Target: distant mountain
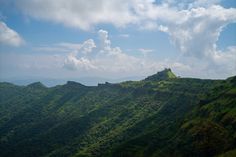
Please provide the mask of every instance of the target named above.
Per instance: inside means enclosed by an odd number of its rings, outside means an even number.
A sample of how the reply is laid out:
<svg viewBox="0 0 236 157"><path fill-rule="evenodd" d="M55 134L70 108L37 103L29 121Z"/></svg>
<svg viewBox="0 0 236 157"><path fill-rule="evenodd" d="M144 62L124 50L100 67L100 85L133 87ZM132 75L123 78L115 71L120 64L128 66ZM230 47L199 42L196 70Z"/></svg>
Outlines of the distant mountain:
<svg viewBox="0 0 236 157"><path fill-rule="evenodd" d="M65 84L49 88L38 82L25 86L20 86L4 82L0 83L0 157L100 157L193 157L213 157L236 156L236 76L223 80L206 80L190 78L180 78L175 76L171 69L166 69L140 81L129 81L118 83L104 83L97 86L87 86L73 81L69 81Z"/></svg>
<svg viewBox="0 0 236 157"><path fill-rule="evenodd" d="M111 82L114 83L121 82L129 80L140 80L144 78L144 76L132 76L134 77L116 78L111 78L93 77L89 77L71 78L67 79L51 78L43 78L33 77L17 79L18 78L4 78L6 79L0 78L0 82L10 82L14 84L19 85L25 86L33 83L39 81L48 87L52 87L58 85L62 85L66 83L68 79L69 80L79 82L85 85L90 86L95 86L99 83Z"/></svg>
<svg viewBox="0 0 236 157"><path fill-rule="evenodd" d="M47 87L40 82L34 82L36 83L32 83L27 86L29 88L42 89Z"/></svg>

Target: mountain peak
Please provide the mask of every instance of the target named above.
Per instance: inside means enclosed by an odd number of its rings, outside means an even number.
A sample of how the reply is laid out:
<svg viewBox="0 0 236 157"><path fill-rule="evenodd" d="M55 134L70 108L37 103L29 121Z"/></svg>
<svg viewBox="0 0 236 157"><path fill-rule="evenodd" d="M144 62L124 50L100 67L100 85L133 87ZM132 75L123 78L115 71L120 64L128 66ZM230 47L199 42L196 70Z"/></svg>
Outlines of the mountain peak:
<svg viewBox="0 0 236 157"><path fill-rule="evenodd" d="M85 86L83 84L73 81L67 81L66 85L73 86Z"/></svg>
<svg viewBox="0 0 236 157"><path fill-rule="evenodd" d="M47 87L40 82L34 82L36 83L32 83L27 86L27 87L34 88L45 88Z"/></svg>
<svg viewBox="0 0 236 157"><path fill-rule="evenodd" d="M147 81L157 81L170 79L177 78L175 74L172 72L170 68L166 68L162 71L158 72L155 74L150 76L145 79Z"/></svg>
<svg viewBox="0 0 236 157"><path fill-rule="evenodd" d="M86 87L86 86L80 83L73 81L66 81L68 82L64 85L63 86L70 89L79 88L80 88L83 87L81 88L85 87Z"/></svg>

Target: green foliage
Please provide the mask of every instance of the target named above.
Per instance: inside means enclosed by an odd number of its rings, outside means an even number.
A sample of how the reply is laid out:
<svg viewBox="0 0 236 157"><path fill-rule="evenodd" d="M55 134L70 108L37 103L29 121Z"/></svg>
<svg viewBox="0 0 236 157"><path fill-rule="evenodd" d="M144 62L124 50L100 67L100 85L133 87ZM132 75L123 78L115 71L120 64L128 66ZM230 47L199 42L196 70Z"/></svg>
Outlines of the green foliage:
<svg viewBox="0 0 236 157"><path fill-rule="evenodd" d="M94 87L89 87L68 80L67 84L48 88L38 82L27 86L18 86L7 83L0 83L0 157L16 157L20 156L29 157L61 157L89 157L93 156L98 157L162 157L177 156L181 157L196 156L208 156L227 155L235 153L234 151L226 152L236 148L236 77L232 77L226 80L207 80L184 78L177 78L169 68L141 81L130 81L117 84L104 83Z"/></svg>

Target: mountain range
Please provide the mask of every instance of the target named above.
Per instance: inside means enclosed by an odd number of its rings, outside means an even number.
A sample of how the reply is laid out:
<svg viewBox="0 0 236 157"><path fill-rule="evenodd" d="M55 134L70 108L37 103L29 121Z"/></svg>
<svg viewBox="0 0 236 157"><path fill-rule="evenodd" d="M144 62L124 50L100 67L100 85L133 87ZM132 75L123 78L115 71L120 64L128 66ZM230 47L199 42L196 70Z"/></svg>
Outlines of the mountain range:
<svg viewBox="0 0 236 157"><path fill-rule="evenodd" d="M37 82L24 86L15 85L11 83L3 82L0 83L0 156L3 157L232 157L236 156L236 76L231 77L224 80L217 80L186 78L177 77L169 68L139 81L127 81L119 83L105 83L94 86L86 86L77 82L69 81L65 84L52 87L47 87L41 83Z"/></svg>

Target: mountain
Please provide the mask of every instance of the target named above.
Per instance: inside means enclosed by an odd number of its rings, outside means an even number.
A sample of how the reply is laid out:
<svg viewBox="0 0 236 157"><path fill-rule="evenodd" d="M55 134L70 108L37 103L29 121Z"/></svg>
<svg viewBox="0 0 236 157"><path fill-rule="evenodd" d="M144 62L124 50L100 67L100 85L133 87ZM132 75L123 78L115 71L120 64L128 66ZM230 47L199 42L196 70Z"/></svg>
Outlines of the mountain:
<svg viewBox="0 0 236 157"><path fill-rule="evenodd" d="M34 82L36 83L32 83L27 86L29 88L42 89L47 87L45 86L40 82Z"/></svg>
<svg viewBox="0 0 236 157"><path fill-rule="evenodd" d="M145 80L148 81L157 81L171 79L177 78L175 74L170 70L172 69L166 68L167 69L162 70L164 71L158 72L155 74L146 78Z"/></svg>
<svg viewBox="0 0 236 157"><path fill-rule="evenodd" d="M190 78L178 78L170 69L166 69L141 81L128 81L120 83L106 83L95 86L86 86L77 82L69 81L65 84L48 88L38 82L27 86L19 86L4 82L0 83L0 157L7 157L96 157L187 157L191 156L196 157L236 156L236 76L223 80L206 80Z"/></svg>
<svg viewBox="0 0 236 157"><path fill-rule="evenodd" d="M111 78L93 77L83 77L66 79L54 78L43 78L33 77L28 76L27 78L1 78L0 76L0 82L9 82L18 85L25 86L33 83L39 81L48 87L53 87L53 86L65 84L67 81L68 80L79 82L85 85L90 86L95 86L99 83L110 82L121 82L129 80L140 80L144 78L144 76L135 76L120 78Z"/></svg>

